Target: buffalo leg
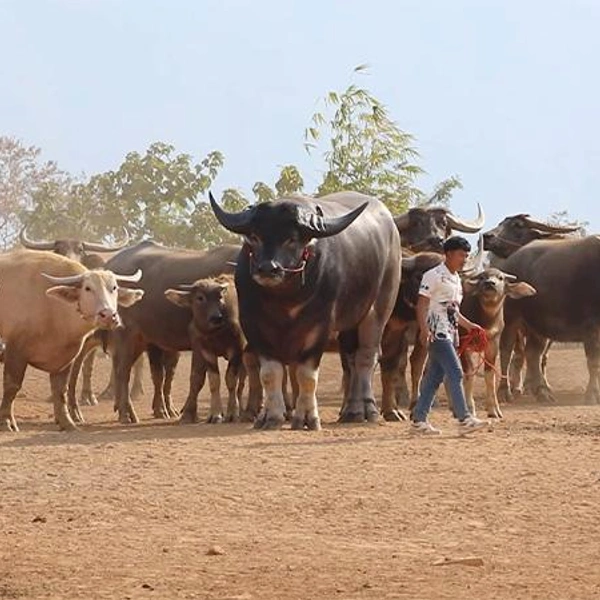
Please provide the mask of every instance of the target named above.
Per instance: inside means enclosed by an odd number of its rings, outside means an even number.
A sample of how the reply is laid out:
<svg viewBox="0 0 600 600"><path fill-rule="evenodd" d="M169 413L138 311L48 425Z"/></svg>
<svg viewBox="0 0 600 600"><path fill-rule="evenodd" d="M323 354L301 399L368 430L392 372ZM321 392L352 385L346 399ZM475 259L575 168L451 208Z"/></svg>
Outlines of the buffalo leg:
<svg viewBox="0 0 600 600"><path fill-rule="evenodd" d="M255 429L262 429L267 430L280 428L285 421L285 404L282 389L284 367L280 362L260 356L260 380L265 393L265 404L257 418L254 425Z"/></svg>
<svg viewBox="0 0 600 600"><path fill-rule="evenodd" d="M129 387L132 366L143 352L143 346L141 342L126 338L127 332L119 330L114 333L115 341L113 353L113 366L115 374L115 407L119 415L119 422L124 424L131 423L138 423L139 421L130 396Z"/></svg>
<svg viewBox="0 0 600 600"><path fill-rule="evenodd" d="M163 419L168 419L169 415L166 408L163 388L165 380L164 365L164 351L160 348L151 344L147 350L153 386L153 395L152 408L154 418Z"/></svg>
<svg viewBox="0 0 600 600"><path fill-rule="evenodd" d="M241 361L241 356L234 356L228 363L228 364L225 376L225 381L228 392L228 401L225 418L225 422L235 422L239 421L240 413L240 408L237 390L239 380L242 376L243 368Z"/></svg>
<svg viewBox="0 0 600 600"><path fill-rule="evenodd" d="M420 385L428 355L428 349L421 342L418 335L410 355L411 377L411 395L409 407L411 412L416 404L420 390Z"/></svg>
<svg viewBox="0 0 600 600"><path fill-rule="evenodd" d="M485 355L486 362L484 368L484 374L486 389L486 410L488 418L503 418L497 397L496 386L496 366L498 351L498 337L489 340Z"/></svg>
<svg viewBox="0 0 600 600"><path fill-rule="evenodd" d="M92 350L85 358L82 365L81 373L82 377L81 402L86 404L89 406L94 406L98 404L98 400L93 392L92 385L92 380L93 368L96 355L96 351Z"/></svg>
<svg viewBox="0 0 600 600"><path fill-rule="evenodd" d="M18 351L12 348L10 342L6 342L4 354L3 397L0 406L0 428L13 432L19 431L14 415L14 399L21 388L27 366L27 361L21 357Z"/></svg>
<svg viewBox="0 0 600 600"><path fill-rule="evenodd" d="M223 410L220 390L221 386L221 381L217 358L216 356L211 356L211 360L207 361L207 371L209 383L210 397L210 402L209 413L207 419L207 423L214 424L223 423Z"/></svg>
<svg viewBox="0 0 600 600"><path fill-rule="evenodd" d="M241 419L242 422L254 422L260 413L263 403L263 390L260 377L260 365L258 357L252 351L245 350L243 356L243 363L248 379L248 399L242 412Z"/></svg>
<svg viewBox="0 0 600 600"><path fill-rule="evenodd" d="M351 371L351 387L350 396L340 420L344 422L377 422L379 414L372 387L372 380L385 323L382 323L380 317L373 307L363 319L358 328L358 348L350 361Z"/></svg>
<svg viewBox="0 0 600 600"><path fill-rule="evenodd" d="M199 349L194 348L192 352L192 361L190 373L190 382L188 396L182 409L179 421L181 423L198 423L198 396L206 380L207 365Z"/></svg>
<svg viewBox="0 0 600 600"><path fill-rule="evenodd" d="M514 347L508 374L511 390L514 395L522 395L524 392L529 391L529 377L526 376L524 383L522 376L525 363L525 337L523 329L519 329L516 335ZM528 369L526 373L530 373Z"/></svg>
<svg viewBox="0 0 600 600"><path fill-rule="evenodd" d="M284 371L282 387L286 409L286 420L291 420L299 393L299 387L295 371L297 365L293 364L285 368ZM288 382L291 389L291 394L288 388Z"/></svg>
<svg viewBox="0 0 600 600"><path fill-rule="evenodd" d="M511 383L508 376L513 350L517 341L517 337L519 332L519 322L513 322L511 323L507 322L502 332L500 339L500 356L501 380L498 389L498 396L501 401L508 402L512 401L513 397L511 387Z"/></svg>
<svg viewBox="0 0 600 600"><path fill-rule="evenodd" d="M547 343L547 339L531 331L528 331L525 349L526 362L531 374L531 387L535 394L537 400L541 402L553 402L554 400L551 390L544 380L541 368L541 359Z"/></svg>
<svg viewBox="0 0 600 600"><path fill-rule="evenodd" d="M144 394L143 380L144 366L144 359L142 354L138 359L133 366L133 382L131 388L131 397L136 400L143 398Z"/></svg>
<svg viewBox="0 0 600 600"><path fill-rule="evenodd" d="M179 352L173 352L165 351L163 354L163 363L165 376L163 388L163 394L166 412L172 418L179 418L179 411L174 407L172 397L172 386L176 370L179 360ZM134 366L134 383L132 387L135 387L135 379L136 373L139 369L138 365L143 366L143 362L140 359ZM133 388L132 390L132 397L133 395Z"/></svg>
<svg viewBox="0 0 600 600"><path fill-rule="evenodd" d="M600 391L598 379L600 374L600 332L596 331L584 341L584 346L589 374L589 380L585 394L585 401L589 404L600 404Z"/></svg>
<svg viewBox="0 0 600 600"><path fill-rule="evenodd" d="M380 366L382 389L382 401L381 412L385 420L395 422L407 419L398 408L396 404L395 391L395 386L401 354L406 348L403 342L406 338L403 331L398 331L398 325L392 318L386 326L383 334L381 348Z"/></svg>
<svg viewBox="0 0 600 600"><path fill-rule="evenodd" d="M80 352L73 362L69 374L67 391L68 405L68 409L72 419L77 423L84 423L84 419L80 409L76 394L76 388L79 374L88 356L94 354L96 349L100 344L99 340L92 335L86 339ZM53 399L54 402L54 394Z"/></svg>
<svg viewBox="0 0 600 600"><path fill-rule="evenodd" d="M318 363L309 360L309 361L297 364L296 373L299 391L293 418L292 419L292 429L297 430L301 430L305 427L309 430L321 430L321 425L317 403L316 392L319 370Z"/></svg>
<svg viewBox="0 0 600 600"><path fill-rule="evenodd" d="M69 431L77 430L77 428L69 413L66 391L70 372L71 364L60 372L50 374L50 381L54 404L54 412L55 420L59 426L60 430Z"/></svg>

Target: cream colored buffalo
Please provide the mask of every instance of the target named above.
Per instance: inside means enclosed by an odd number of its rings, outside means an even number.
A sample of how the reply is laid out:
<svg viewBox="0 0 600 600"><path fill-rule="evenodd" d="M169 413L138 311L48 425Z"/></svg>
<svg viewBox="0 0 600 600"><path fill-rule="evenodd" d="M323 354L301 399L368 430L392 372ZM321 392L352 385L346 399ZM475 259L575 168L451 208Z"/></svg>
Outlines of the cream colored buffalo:
<svg viewBox="0 0 600 600"><path fill-rule="evenodd" d="M119 288L118 282L137 282L141 277L141 270L131 276L120 276L106 270L90 271L78 262L49 252L24 250L0 255L0 336L5 342L3 396L0 406L0 428L18 431L13 409L14 398L21 387L27 366L31 365L49 373L56 421L62 430L75 430L75 425L68 412L65 391L71 364L78 354L86 337L97 328L113 329L121 324L117 310L118 306L130 306L142 298L143 290Z"/></svg>

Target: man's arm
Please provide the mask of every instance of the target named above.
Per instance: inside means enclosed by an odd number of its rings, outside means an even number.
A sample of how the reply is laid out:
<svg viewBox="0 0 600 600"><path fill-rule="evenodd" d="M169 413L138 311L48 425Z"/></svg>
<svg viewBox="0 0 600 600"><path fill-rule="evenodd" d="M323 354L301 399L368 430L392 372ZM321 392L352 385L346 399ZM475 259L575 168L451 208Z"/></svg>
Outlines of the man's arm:
<svg viewBox="0 0 600 600"><path fill-rule="evenodd" d="M479 325L469 320L465 317L459 312L458 315L458 324L462 327L468 331L470 331L474 329L481 329L483 328Z"/></svg>

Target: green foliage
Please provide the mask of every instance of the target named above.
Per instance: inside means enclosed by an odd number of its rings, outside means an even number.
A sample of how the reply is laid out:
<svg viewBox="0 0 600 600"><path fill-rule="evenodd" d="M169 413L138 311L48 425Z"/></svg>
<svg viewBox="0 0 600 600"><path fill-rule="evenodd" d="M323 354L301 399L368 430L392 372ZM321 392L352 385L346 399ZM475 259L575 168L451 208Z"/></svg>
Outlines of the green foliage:
<svg viewBox="0 0 600 600"><path fill-rule="evenodd" d="M65 174L59 170L55 162L40 162L40 149L33 146L26 147L19 141L10 137L0 136L0 244L3 250L10 248L15 242L22 224L22 213L35 207L35 195L47 187L54 187L59 188L67 185L68 180Z"/></svg>

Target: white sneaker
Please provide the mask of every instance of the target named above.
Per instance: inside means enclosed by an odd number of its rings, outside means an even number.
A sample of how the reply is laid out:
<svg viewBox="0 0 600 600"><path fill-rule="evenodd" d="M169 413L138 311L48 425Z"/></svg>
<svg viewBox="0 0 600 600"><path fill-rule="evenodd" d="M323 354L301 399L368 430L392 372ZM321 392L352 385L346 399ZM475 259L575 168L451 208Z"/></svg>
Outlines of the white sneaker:
<svg viewBox="0 0 600 600"><path fill-rule="evenodd" d="M443 432L433 426L427 421L420 421L418 422L412 422L411 427L411 433L415 434L424 435L439 435Z"/></svg>
<svg viewBox="0 0 600 600"><path fill-rule="evenodd" d="M489 425L488 421L484 421L473 416L467 416L463 421L459 421L458 426L460 436L461 435L472 433L483 430Z"/></svg>

